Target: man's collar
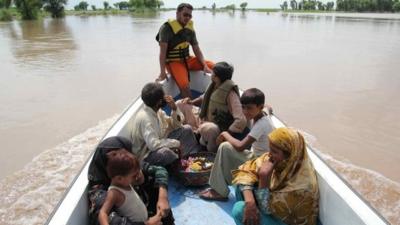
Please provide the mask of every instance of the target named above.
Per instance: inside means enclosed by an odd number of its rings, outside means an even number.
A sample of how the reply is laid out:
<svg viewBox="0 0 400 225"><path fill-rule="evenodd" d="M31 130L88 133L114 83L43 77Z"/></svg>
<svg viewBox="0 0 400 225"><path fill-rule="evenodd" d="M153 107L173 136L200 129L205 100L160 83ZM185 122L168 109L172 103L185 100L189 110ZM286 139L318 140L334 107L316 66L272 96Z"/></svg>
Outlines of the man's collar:
<svg viewBox="0 0 400 225"><path fill-rule="evenodd" d="M144 110L154 116L157 116L157 113L150 107L146 105L144 105Z"/></svg>

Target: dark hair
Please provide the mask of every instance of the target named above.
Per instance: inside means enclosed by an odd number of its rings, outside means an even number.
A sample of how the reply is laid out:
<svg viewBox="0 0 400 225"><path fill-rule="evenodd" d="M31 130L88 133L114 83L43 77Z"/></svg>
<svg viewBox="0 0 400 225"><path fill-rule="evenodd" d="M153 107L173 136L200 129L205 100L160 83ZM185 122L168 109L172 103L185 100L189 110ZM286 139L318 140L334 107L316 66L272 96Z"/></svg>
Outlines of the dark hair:
<svg viewBox="0 0 400 225"><path fill-rule="evenodd" d="M214 65L213 70L214 74L221 80L221 83L225 81L226 80L230 80L232 77L232 73L233 75L234 70L233 66L229 64L226 62L219 62Z"/></svg>
<svg viewBox="0 0 400 225"><path fill-rule="evenodd" d="M186 8L192 10L193 10L193 6L191 4L187 3L182 3L180 4L179 4L177 8L177 12L180 12L184 9L182 8Z"/></svg>
<svg viewBox="0 0 400 225"><path fill-rule="evenodd" d="M246 90L245 90L240 98L240 101L242 105L253 104L260 105L264 105L265 101L265 97L264 93L260 90L256 88L251 88Z"/></svg>
<svg viewBox="0 0 400 225"><path fill-rule="evenodd" d="M109 158L107 164L106 170L109 177L112 178L116 176L124 176L128 174L133 170L136 170L140 168L139 166L139 162L136 156L128 152L124 151L114 151L109 153Z"/></svg>
<svg viewBox="0 0 400 225"><path fill-rule="evenodd" d="M154 83L149 83L144 86L141 93L141 97L143 101L147 106L152 107L156 106L156 105L159 101L163 99L164 95L164 91L161 85L161 84L152 82Z"/></svg>

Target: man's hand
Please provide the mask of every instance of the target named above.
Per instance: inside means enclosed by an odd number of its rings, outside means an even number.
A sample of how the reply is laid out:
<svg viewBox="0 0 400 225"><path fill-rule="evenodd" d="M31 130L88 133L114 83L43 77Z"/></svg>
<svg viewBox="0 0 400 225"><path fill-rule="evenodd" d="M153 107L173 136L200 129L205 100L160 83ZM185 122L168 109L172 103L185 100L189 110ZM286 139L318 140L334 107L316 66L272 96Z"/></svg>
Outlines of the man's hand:
<svg viewBox="0 0 400 225"><path fill-rule="evenodd" d="M182 144L177 148L171 148L171 149L175 154L176 152L176 154L180 160L182 158L181 155L182 151L183 153L183 148Z"/></svg>
<svg viewBox="0 0 400 225"><path fill-rule="evenodd" d="M188 97L187 97L181 100L183 101L180 101L184 104L193 104L193 101Z"/></svg>
<svg viewBox="0 0 400 225"><path fill-rule="evenodd" d="M274 114L273 113L273 109L271 105L266 104L265 107L267 108L269 116L270 115Z"/></svg>
<svg viewBox="0 0 400 225"><path fill-rule="evenodd" d="M164 98L170 108L175 111L177 110L177 107L173 98L171 97L173 96L168 95L167 94Z"/></svg>
<svg viewBox="0 0 400 225"><path fill-rule="evenodd" d="M167 75L165 71L164 71L160 72L160 73L157 79L155 80L158 82L159 82L167 78Z"/></svg>
<svg viewBox="0 0 400 225"><path fill-rule="evenodd" d="M203 68L203 71L206 73L212 73L212 71L207 65L206 63Z"/></svg>
<svg viewBox="0 0 400 225"><path fill-rule="evenodd" d="M259 217L259 212L257 206L254 201L252 202L246 202L245 204L243 217L243 221L242 221L244 225L258 225L260 220Z"/></svg>

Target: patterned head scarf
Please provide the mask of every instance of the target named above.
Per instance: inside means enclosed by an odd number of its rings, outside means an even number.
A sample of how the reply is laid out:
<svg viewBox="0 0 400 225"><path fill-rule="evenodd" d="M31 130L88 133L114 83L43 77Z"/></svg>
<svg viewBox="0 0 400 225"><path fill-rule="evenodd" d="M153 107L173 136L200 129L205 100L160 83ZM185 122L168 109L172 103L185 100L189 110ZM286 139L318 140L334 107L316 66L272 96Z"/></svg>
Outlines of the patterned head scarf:
<svg viewBox="0 0 400 225"><path fill-rule="evenodd" d="M298 132L292 129L283 127L275 130L268 135L269 140L271 145L282 151L290 157L277 164L272 175L271 180L271 185L270 187L271 191L280 190L286 186L287 181L294 177L298 171L302 164L305 157L308 158L306 150L306 147L303 136Z"/></svg>

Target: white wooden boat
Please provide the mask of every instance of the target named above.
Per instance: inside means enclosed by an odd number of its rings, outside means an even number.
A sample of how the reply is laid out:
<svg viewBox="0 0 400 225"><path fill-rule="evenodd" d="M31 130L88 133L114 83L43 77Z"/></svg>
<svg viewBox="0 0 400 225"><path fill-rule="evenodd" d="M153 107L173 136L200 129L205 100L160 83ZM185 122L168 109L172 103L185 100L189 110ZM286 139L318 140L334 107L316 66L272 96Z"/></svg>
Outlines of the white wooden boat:
<svg viewBox="0 0 400 225"><path fill-rule="evenodd" d="M312 148L308 147L308 153L312 161L317 172L320 192L320 205L319 222L325 225L359 225L363 224L374 225L390 224L376 211L318 156ZM218 225L222 224L226 225L235 224L230 215L235 199L232 190L228 202L210 202L199 199L196 193L199 190L193 189L188 189L174 182L169 185L169 192L170 202L177 225ZM88 224L87 173L91 158L91 156L66 192L64 196L48 219L46 224L51 225L83 225ZM104 136L104 138L117 135L129 137L131 122L139 108L144 104L139 96L125 111ZM191 90L197 93L203 93L210 81L210 76L206 75L200 72L191 72ZM179 91L172 79L163 82L163 86L166 92L173 96L178 96ZM281 127L285 125L280 119L273 115L270 116L274 127Z"/></svg>

